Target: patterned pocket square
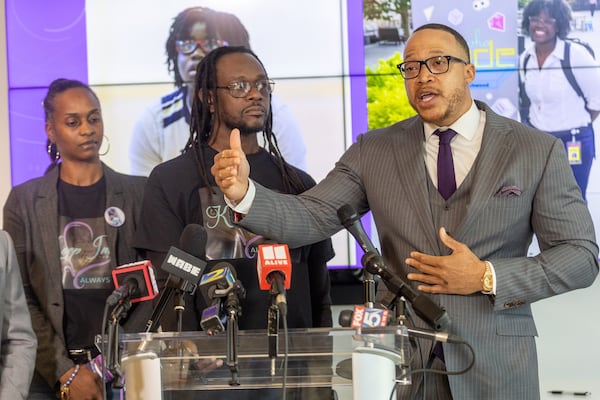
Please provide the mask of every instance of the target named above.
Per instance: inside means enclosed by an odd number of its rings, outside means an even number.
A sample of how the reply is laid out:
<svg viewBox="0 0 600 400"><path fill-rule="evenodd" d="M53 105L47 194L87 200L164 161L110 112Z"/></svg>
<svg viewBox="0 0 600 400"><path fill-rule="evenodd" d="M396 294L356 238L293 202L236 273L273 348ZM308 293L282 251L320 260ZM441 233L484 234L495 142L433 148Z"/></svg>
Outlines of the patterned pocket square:
<svg viewBox="0 0 600 400"><path fill-rule="evenodd" d="M501 188L496 192L495 196L502 197L520 196L522 192L520 188L516 186L512 185L510 186L506 186Z"/></svg>

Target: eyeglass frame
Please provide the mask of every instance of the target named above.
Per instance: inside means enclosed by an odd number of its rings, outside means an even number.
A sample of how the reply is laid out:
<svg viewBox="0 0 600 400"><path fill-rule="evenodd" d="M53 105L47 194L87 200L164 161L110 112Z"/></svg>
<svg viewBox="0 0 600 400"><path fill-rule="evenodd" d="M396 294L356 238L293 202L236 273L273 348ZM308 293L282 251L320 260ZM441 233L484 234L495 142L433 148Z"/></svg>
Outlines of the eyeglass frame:
<svg viewBox="0 0 600 400"><path fill-rule="evenodd" d="M401 63L396 66L400 73L402 77L406 80L414 79L418 77L421 71L422 65L425 65L430 73L436 75L443 74L448 72L450 68L450 61L458 61L468 66L469 62L457 57L449 55L441 55L437 56L434 56L424 60L416 60L406 61ZM447 69L442 72L436 72L432 71L430 67L427 63L432 60L438 59L441 58L445 58L447 61ZM417 72L415 76L407 78L402 70L402 66L408 63L419 63L419 67Z"/></svg>
<svg viewBox="0 0 600 400"><path fill-rule="evenodd" d="M536 16L529 16L528 19L530 26L531 24L532 23L537 24L541 24L545 26L554 26L557 22L558 21L554 18L544 19L540 17Z"/></svg>
<svg viewBox="0 0 600 400"><path fill-rule="evenodd" d="M239 81L233 82L225 86L215 86L216 89L227 89L230 95L235 98L243 98L247 97L254 87L261 95L270 95L274 90L275 81L268 79L260 79L254 82L244 81ZM234 90L241 90L241 88L237 89L231 86L240 84L248 84L243 95L240 96L232 94ZM263 93L263 88L258 88L259 84L266 84L264 88L268 89L266 93Z"/></svg>
<svg viewBox="0 0 600 400"><path fill-rule="evenodd" d="M177 52L188 56L192 54L199 48L206 54L215 49L221 47L227 46L229 44L227 42L216 38L209 39L197 39L175 40L175 47ZM190 51L187 52L182 50L181 47L186 42L194 44L194 48ZM204 45L209 42L210 47Z"/></svg>

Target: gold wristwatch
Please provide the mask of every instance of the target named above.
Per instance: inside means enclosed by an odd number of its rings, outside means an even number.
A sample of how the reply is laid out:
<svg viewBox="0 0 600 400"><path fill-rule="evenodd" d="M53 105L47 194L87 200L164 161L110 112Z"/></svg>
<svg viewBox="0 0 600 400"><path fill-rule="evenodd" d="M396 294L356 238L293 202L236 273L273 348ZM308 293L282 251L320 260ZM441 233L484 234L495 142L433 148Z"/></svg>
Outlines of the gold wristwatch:
<svg viewBox="0 0 600 400"><path fill-rule="evenodd" d="M491 267L491 263L488 261L484 261L485 265L485 271L483 276L481 280L482 284L482 291L480 291L484 294L493 294L493 275Z"/></svg>

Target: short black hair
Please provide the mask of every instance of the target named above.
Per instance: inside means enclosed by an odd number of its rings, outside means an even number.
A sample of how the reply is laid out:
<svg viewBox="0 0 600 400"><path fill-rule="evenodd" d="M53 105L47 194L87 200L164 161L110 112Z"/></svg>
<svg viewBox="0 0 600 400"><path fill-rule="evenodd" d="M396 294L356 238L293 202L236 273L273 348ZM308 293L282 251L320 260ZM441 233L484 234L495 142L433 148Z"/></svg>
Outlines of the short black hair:
<svg viewBox="0 0 600 400"><path fill-rule="evenodd" d="M470 63L470 50L468 45L464 37L460 33L449 26L437 23L430 23L421 26L415 29L413 33L423 30L429 29L436 30L441 30L451 34L456 40L458 44L462 47L465 52L467 56L467 62Z"/></svg>
<svg viewBox="0 0 600 400"><path fill-rule="evenodd" d="M530 17L538 16L542 11L546 10L551 18L556 19L557 32L557 36L562 39L566 38L571 28L572 12L569 4L562 0L534 0L528 3L523 12L522 29L522 33L529 36L530 21L529 20Z"/></svg>

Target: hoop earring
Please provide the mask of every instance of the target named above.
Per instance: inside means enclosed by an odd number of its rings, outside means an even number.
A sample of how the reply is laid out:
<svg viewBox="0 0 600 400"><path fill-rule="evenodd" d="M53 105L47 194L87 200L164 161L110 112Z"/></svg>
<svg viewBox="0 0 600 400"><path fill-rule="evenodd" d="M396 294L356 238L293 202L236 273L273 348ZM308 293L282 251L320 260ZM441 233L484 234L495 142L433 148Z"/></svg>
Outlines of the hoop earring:
<svg viewBox="0 0 600 400"><path fill-rule="evenodd" d="M109 152L110 148L110 141L108 137L109 136L104 135L103 138L103 143L107 142L107 147L105 151L103 152L102 152L97 153L101 156L105 156Z"/></svg>
<svg viewBox="0 0 600 400"><path fill-rule="evenodd" d="M57 147L56 143L54 143L50 142L47 147L47 152L51 159L53 159L53 162L56 163L60 158L60 154Z"/></svg>

